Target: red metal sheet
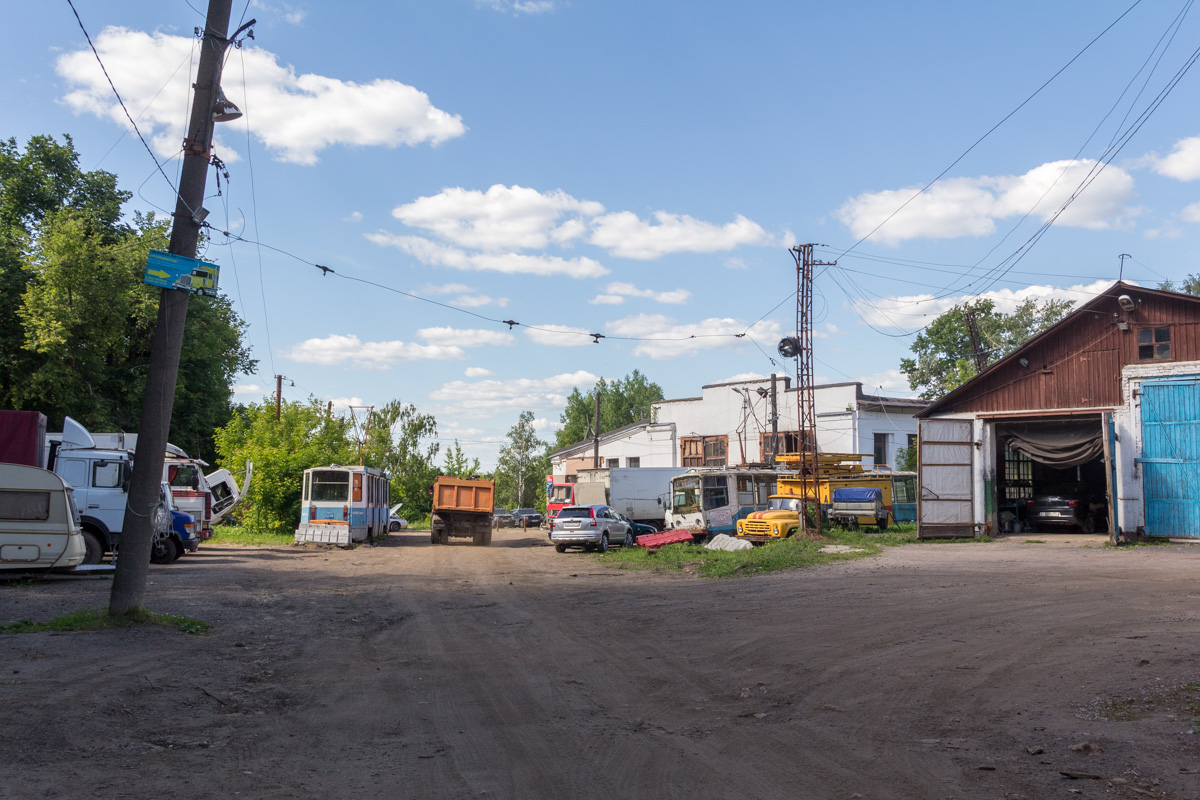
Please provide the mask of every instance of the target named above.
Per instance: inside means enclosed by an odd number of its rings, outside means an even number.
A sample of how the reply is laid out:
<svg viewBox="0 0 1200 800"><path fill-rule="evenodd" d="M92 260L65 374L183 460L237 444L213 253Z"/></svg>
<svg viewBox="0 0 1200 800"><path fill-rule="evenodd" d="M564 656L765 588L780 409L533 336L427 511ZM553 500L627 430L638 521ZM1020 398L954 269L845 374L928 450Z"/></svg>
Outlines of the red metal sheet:
<svg viewBox="0 0 1200 800"><path fill-rule="evenodd" d="M638 546L649 548L655 548L674 543L690 543L694 541L692 533L685 529L672 529L661 533L647 534L637 537L636 542Z"/></svg>

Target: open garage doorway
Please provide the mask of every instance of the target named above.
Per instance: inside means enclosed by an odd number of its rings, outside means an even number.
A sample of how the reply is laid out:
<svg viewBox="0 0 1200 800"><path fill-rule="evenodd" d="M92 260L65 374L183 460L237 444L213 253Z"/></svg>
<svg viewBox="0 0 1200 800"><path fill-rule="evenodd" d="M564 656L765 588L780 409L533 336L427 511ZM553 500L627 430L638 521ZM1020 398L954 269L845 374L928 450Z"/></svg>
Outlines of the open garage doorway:
<svg viewBox="0 0 1200 800"><path fill-rule="evenodd" d="M1107 531L1110 500L1106 477L1101 417L1097 414L1083 417L1006 420L994 422L997 458L997 508L1001 532L1051 534Z"/></svg>

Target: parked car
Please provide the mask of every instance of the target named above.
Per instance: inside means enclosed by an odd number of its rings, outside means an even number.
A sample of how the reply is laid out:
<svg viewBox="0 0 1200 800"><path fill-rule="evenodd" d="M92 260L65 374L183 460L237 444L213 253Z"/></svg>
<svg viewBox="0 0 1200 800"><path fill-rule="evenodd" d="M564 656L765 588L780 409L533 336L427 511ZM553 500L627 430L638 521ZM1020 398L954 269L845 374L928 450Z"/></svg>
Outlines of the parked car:
<svg viewBox="0 0 1200 800"><path fill-rule="evenodd" d="M504 508L497 507L493 509L492 521L494 527L510 527L516 525L517 521L513 514Z"/></svg>
<svg viewBox="0 0 1200 800"><path fill-rule="evenodd" d="M640 536L660 532L654 526L642 523L635 522L625 515L617 512L617 517L631 526L633 536L635 540Z"/></svg>
<svg viewBox="0 0 1200 800"><path fill-rule="evenodd" d="M514 524L519 527L532 528L538 527L543 523L544 519L543 515L531 508L518 508L511 513L514 518Z"/></svg>
<svg viewBox="0 0 1200 800"><path fill-rule="evenodd" d="M550 526L549 537L557 552L562 553L570 546L578 546L586 550L607 551L611 543L619 543L625 546L634 546L634 536L632 526L620 518L615 510L605 505L569 506L559 511Z"/></svg>
<svg viewBox="0 0 1200 800"><path fill-rule="evenodd" d="M389 523L388 528L389 532L394 532L408 528L407 520L399 516L398 512L402 505L402 502L392 506L389 512Z"/></svg>
<svg viewBox="0 0 1200 800"><path fill-rule="evenodd" d="M1103 495L1098 496L1081 483L1053 485L1038 493L1026 503L1026 524L1034 528L1047 525L1076 527L1085 533L1093 533L1107 522L1107 502Z"/></svg>

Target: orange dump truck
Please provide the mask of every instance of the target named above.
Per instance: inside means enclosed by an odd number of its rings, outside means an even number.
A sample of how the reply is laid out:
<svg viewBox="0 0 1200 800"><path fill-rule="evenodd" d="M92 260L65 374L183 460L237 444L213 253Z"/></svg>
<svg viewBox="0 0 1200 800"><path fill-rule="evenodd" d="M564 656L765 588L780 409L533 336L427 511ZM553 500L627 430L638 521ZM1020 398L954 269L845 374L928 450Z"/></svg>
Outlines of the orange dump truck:
<svg viewBox="0 0 1200 800"><path fill-rule="evenodd" d="M495 490L493 481L477 479L463 479L444 476L438 476L435 480L432 492L431 540L433 544L448 544L450 537L472 538L475 545L488 545L491 541Z"/></svg>

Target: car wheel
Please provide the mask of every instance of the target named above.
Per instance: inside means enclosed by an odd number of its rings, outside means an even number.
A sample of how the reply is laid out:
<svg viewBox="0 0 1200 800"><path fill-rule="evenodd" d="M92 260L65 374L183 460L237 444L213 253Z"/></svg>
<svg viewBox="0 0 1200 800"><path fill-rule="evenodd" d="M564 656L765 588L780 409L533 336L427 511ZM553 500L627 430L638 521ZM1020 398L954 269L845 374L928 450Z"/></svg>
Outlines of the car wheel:
<svg viewBox="0 0 1200 800"><path fill-rule="evenodd" d="M400 524L397 522L393 522L389 524L389 532L396 532L400 530Z"/></svg>
<svg viewBox="0 0 1200 800"><path fill-rule="evenodd" d="M609 540L607 532L602 533L600 541L596 548L600 553L606 553L609 547Z"/></svg>
<svg viewBox="0 0 1200 800"><path fill-rule="evenodd" d="M82 563L86 565L95 565L101 563L104 553L104 549L100 539L95 534L86 531L82 533L85 545L85 556Z"/></svg>
<svg viewBox="0 0 1200 800"><path fill-rule="evenodd" d="M627 530L623 542L622 546L627 548L635 546L636 542L632 530Z"/></svg>
<svg viewBox="0 0 1200 800"><path fill-rule="evenodd" d="M1089 513L1084 519L1080 526L1083 532L1089 534L1094 534L1096 530L1096 525L1094 516Z"/></svg>
<svg viewBox="0 0 1200 800"><path fill-rule="evenodd" d="M170 563L177 559L179 555L179 548L173 537L166 536L156 540L152 545L151 558L152 562L158 564L165 564Z"/></svg>
<svg viewBox="0 0 1200 800"><path fill-rule="evenodd" d="M555 544L554 546L557 553L565 553L566 549L566 544Z"/></svg>

